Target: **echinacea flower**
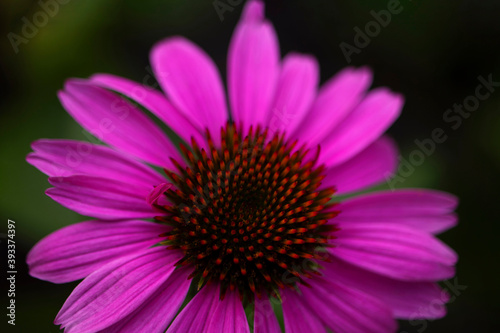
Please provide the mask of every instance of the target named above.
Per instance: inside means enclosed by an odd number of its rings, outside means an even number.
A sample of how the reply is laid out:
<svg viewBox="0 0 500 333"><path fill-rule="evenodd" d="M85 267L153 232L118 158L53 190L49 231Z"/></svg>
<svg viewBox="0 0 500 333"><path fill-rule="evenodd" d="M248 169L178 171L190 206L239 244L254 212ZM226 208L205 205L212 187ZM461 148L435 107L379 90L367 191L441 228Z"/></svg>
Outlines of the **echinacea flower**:
<svg viewBox="0 0 500 333"><path fill-rule="evenodd" d="M374 192L339 201L338 197L358 192L381 182L397 167L397 149L383 134L398 116L404 102L401 96L381 87L368 91L372 78L369 69L345 69L318 89L318 67L314 57L292 53L280 61L278 40L271 24L265 19L262 1L248 1L230 44L228 59L228 108L221 77L213 62L199 47L180 37L170 38L155 45L150 59L157 79L165 94L144 85L110 75L96 75L88 79L69 79L59 97L65 109L89 132L110 146L67 140L38 140L26 160L49 176L48 195L62 205L96 220L70 225L46 237L31 250L27 259L32 276L58 284L83 279L67 300L54 321L68 332L250 332L281 332L280 325L273 308L281 308L285 332L395 332L398 319L433 319L443 317L448 296L436 282L453 277L456 254L434 235L455 226L456 197L438 191L415 189ZM171 142L157 124L131 101L141 104L181 138L180 148ZM164 168L163 174L151 166Z"/></svg>

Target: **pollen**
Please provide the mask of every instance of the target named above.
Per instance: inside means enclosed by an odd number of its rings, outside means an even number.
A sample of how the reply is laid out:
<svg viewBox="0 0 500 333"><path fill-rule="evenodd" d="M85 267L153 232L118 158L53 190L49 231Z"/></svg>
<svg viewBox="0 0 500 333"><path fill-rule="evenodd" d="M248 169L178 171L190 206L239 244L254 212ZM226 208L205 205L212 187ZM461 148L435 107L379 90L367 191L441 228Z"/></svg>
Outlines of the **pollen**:
<svg viewBox="0 0 500 333"><path fill-rule="evenodd" d="M180 146L187 163L185 167L175 161L177 170L164 170L174 186L165 192L169 204L160 207L166 213L156 219L172 226L170 231L163 235L166 239L162 243L172 249L180 249L184 255L177 265L190 265L194 268L190 278L195 279L200 287L207 283L221 283L221 299L228 288L239 291L241 298L259 296L263 293L271 294L281 288L294 288L297 283L308 285L306 279L316 273L319 265L310 263L322 260L325 249L330 246L328 240L335 237L336 226L328 221L337 215L331 200L334 189L320 186L324 176L324 167L315 165L319 150L311 151L304 146L297 148L297 142L286 140L284 134L271 134L260 128L251 128L244 137L233 123L221 129L220 142L214 143L208 131L206 148L201 148L193 139L190 147Z"/></svg>

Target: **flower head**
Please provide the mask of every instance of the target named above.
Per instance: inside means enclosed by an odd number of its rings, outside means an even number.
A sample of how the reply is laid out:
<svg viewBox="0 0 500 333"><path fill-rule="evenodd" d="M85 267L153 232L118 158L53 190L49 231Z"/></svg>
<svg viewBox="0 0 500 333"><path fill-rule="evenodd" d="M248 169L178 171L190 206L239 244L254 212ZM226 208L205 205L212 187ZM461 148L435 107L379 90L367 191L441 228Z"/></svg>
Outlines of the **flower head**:
<svg viewBox="0 0 500 333"><path fill-rule="evenodd" d="M434 236L457 223L453 211L458 200L447 193L415 189L376 192L339 200L337 195L352 194L381 182L397 166L396 147L383 133L399 115L404 99L384 87L368 91L372 79L369 69L345 69L318 89L318 67L313 56L290 54L280 61L278 41L272 26L264 17L262 1L248 1L230 44L228 59L228 109L221 77L211 59L197 46L180 37L169 38L154 47L150 61L163 92L111 75L100 74L87 79L70 79L59 94L63 106L84 128L109 146L69 140L38 140L27 160L49 176L49 197L78 213L97 218L63 228L40 241L28 255L31 276L57 283L83 279L66 301L54 322L71 332L250 332L245 306L253 310L252 323L255 332L280 332L280 326L270 303L282 308L285 332L395 332L397 318L442 318L447 297L435 282L454 276L455 253ZM141 104L182 139L179 147L170 141L160 127L131 101ZM149 165L162 167L163 174Z"/></svg>

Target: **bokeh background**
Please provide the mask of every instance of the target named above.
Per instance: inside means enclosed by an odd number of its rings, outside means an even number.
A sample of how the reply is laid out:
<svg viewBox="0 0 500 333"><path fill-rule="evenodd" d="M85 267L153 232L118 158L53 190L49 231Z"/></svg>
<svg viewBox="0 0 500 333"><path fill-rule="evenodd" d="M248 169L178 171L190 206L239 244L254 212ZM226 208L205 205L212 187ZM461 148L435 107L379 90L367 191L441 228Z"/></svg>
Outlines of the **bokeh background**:
<svg viewBox="0 0 500 333"><path fill-rule="evenodd" d="M153 0L138 1L132 0L40 0L3 0L0 4L0 48L1 52L0 129L0 232L6 232L8 218L16 221L16 232L18 277L16 295L17 315L15 328L8 327L9 331L28 332L59 332L51 322L75 284L55 285L31 278L23 261L28 250L45 235L61 227L86 219L57 204L43 194L49 185L45 176L24 161L31 142L38 138L86 138L81 129L65 112L56 98L56 93L68 77L86 77L97 72L108 72L140 81L149 73L148 52L154 43L167 36L184 35L200 45L212 56L224 74L229 40L243 5L234 5L220 17L211 1ZM350 66L368 65L375 71L374 86L387 86L406 95L406 104L402 116L388 132L399 144L402 160L407 160L417 147L414 141L430 138L432 130L442 127L448 139L436 145L435 151L397 185L401 187L429 187L451 192L461 197L459 226L440 237L460 253L456 281L462 288L448 307L449 313L444 319L426 322L402 322L401 332L497 332L500 309L499 269L500 257L499 243L500 225L499 213L500 165L500 87L454 130L443 118L445 111L475 94L479 75L500 83L500 2L493 0L474 1L440 0L400 0L402 11L392 16L389 24L381 29L359 53L352 54ZM387 9L389 1L365 1L274 0L267 3L267 14L278 31L282 54L297 51L316 55L320 62L322 83L348 63L339 45L344 42L354 46L355 26L362 30L375 17L369 12ZM32 23L36 17L39 24L34 34L22 35L26 20ZM8 37L10 32L25 38L16 51ZM57 3L44 21L40 15L45 3ZM0 291L3 310L7 305L5 288ZM6 324L6 316L2 313L1 325ZM2 256L2 269L7 260Z"/></svg>

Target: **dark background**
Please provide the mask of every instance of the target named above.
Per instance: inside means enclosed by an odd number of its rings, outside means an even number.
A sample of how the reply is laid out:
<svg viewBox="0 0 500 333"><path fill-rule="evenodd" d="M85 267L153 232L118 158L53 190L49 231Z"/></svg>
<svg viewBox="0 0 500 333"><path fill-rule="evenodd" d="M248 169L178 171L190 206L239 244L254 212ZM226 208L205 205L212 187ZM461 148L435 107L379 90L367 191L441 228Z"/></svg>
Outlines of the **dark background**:
<svg viewBox="0 0 500 333"><path fill-rule="evenodd" d="M408 161L417 147L415 141L429 139L434 128L442 128L448 140L435 146L435 150L403 177L397 187L429 187L451 192L460 197L460 225L440 237L460 254L456 282L463 287L449 305L449 313L443 320L424 322L402 322L401 332L494 332L500 311L498 275L499 255L498 238L500 232L498 194L500 183L500 89L485 100L455 129L442 118L446 111L475 93L479 75L500 82L500 1L401 0L402 10L351 59L353 66L369 65L375 72L374 86L386 86L407 96L402 116L388 132L399 144L402 161ZM30 278L23 260L27 252L42 237L61 227L85 219L45 197L44 191L49 185L45 176L24 161L30 142L39 138L84 138L81 128L66 114L56 98L56 93L68 77L86 77L97 72L108 72L141 81L149 73L148 52L156 41L171 35L184 35L203 47L213 58L224 74L229 40L242 8L241 4L224 13L221 21L211 1L59 0L58 7L46 21L15 50L8 37L11 32L23 38L24 19L30 22L43 10L39 1L5 0L0 3L0 84L0 140L1 232L7 231L7 218L16 221L17 268L16 305L16 329L20 332L59 332L51 322L75 284L56 285ZM267 13L278 33L283 55L293 50L316 55L320 62L322 83L348 64L339 46L343 42L354 45L355 27L362 29L375 18L369 12L387 9L388 1L355 1L281 0L268 2ZM3 312L6 305L6 288L1 291ZM8 320L2 313L2 326Z"/></svg>

